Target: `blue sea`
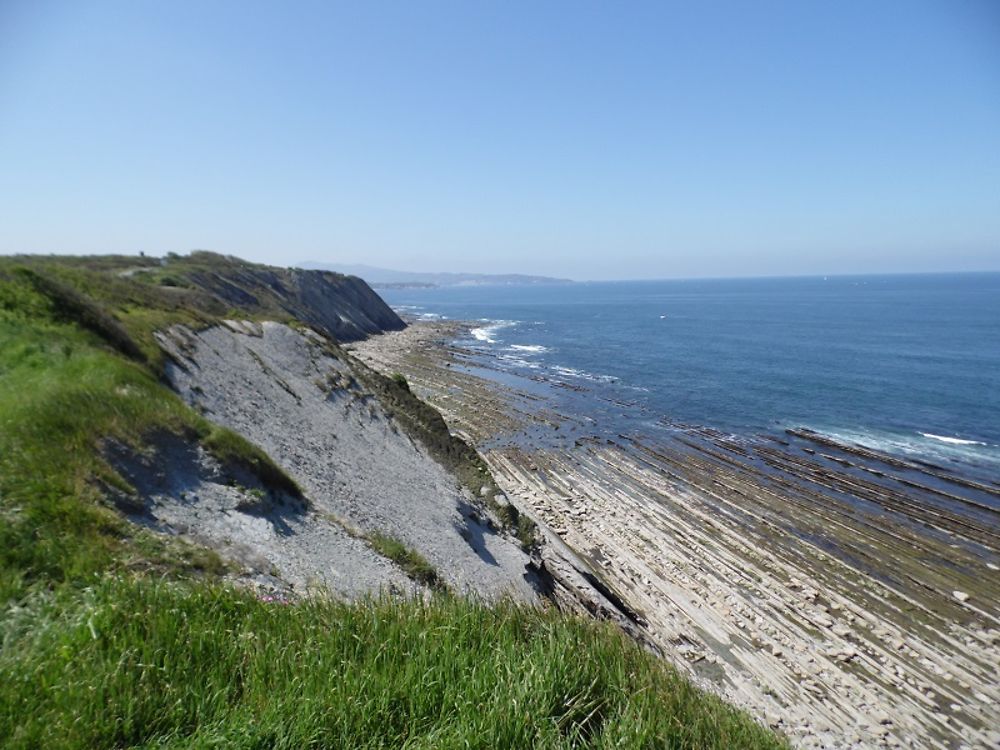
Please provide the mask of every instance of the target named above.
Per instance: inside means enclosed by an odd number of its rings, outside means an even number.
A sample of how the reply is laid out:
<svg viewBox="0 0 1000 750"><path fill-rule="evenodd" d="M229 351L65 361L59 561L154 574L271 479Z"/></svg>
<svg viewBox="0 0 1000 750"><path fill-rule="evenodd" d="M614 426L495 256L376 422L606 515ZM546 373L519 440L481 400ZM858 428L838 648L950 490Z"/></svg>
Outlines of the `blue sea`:
<svg viewBox="0 0 1000 750"><path fill-rule="evenodd" d="M478 324L466 341L502 370L583 388L592 396L572 403L609 431L654 431L674 422L705 426L738 435L774 434L790 427L805 427L842 440L1000 480L1000 273L578 283L562 285L458 287L378 290L391 306L414 317L472 320Z"/></svg>

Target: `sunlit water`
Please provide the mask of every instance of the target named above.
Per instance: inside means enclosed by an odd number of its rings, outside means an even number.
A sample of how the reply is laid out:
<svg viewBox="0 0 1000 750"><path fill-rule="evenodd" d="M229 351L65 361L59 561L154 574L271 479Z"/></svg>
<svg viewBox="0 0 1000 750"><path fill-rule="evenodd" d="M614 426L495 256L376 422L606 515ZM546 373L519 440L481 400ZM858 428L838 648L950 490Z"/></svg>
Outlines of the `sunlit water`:
<svg viewBox="0 0 1000 750"><path fill-rule="evenodd" d="M594 392L633 405L618 412L602 406L597 417L604 421L627 420L633 429L637 414L652 427L661 417L747 435L802 426L868 446L1000 478L1000 274L977 274L593 283L544 286L496 286L379 290L390 304L413 315L479 321L468 343L496 356L505 369L588 386Z"/></svg>

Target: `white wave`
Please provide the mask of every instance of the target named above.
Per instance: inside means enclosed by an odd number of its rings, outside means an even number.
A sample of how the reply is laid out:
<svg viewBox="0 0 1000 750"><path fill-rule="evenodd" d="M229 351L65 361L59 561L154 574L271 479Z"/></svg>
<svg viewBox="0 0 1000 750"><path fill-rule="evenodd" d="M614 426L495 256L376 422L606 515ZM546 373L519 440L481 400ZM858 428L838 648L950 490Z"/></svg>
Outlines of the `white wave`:
<svg viewBox="0 0 1000 750"><path fill-rule="evenodd" d="M511 350L529 353L542 353L548 351L547 347L540 345L522 345L514 344L509 347Z"/></svg>
<svg viewBox="0 0 1000 750"><path fill-rule="evenodd" d="M515 366L530 369L539 369L540 365L539 363L523 359L523 358L512 355L501 355L498 359Z"/></svg>
<svg viewBox="0 0 1000 750"><path fill-rule="evenodd" d="M963 439L921 432L920 433L923 437L940 441L946 443L956 445L972 445L985 446L988 444L980 441Z"/></svg>
<svg viewBox="0 0 1000 750"><path fill-rule="evenodd" d="M611 383L617 382L617 378L609 375L595 374L573 368L561 366L553 366L552 370L557 374L567 377L577 378L596 382Z"/></svg>
<svg viewBox="0 0 1000 750"><path fill-rule="evenodd" d="M490 325L474 328L470 332L474 338L485 343L491 344L496 343L496 335L499 330L516 325L517 321L505 320L489 320L483 319L483 322L491 323Z"/></svg>
<svg viewBox="0 0 1000 750"><path fill-rule="evenodd" d="M987 443L935 435L931 433L898 433L887 431L841 430L818 429L817 432L840 442L858 445L880 452L908 457L936 461L957 462L970 462L983 465L1000 465L1000 454L995 447Z"/></svg>
<svg viewBox="0 0 1000 750"><path fill-rule="evenodd" d="M442 319L442 316L437 313L428 312L430 313L422 313L418 316L420 320L437 320Z"/></svg>

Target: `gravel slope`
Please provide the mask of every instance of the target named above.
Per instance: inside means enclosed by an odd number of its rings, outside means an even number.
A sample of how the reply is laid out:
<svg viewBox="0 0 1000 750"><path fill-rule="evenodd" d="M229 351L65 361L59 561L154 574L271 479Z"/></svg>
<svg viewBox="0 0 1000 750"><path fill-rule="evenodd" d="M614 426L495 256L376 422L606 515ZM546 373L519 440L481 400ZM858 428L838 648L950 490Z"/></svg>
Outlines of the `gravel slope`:
<svg viewBox="0 0 1000 750"><path fill-rule="evenodd" d="M244 570L242 577L261 591L280 596L302 594L319 587L340 598L352 599L382 590L406 593L420 589L401 570L371 549L363 540L353 537L339 525L305 510L301 500L266 490L253 475L231 467L223 467L203 449L175 436L165 435L157 438L155 451L139 456L130 448L117 444L106 445L105 453L118 471L136 488L145 507L122 507L132 520L161 532L180 535L216 550L226 559L239 564Z"/></svg>
<svg viewBox="0 0 1000 750"><path fill-rule="evenodd" d="M275 551L262 537L257 524L247 524L233 539L270 557L283 576L339 580L338 590L351 590L345 581L353 578L367 589L375 581L388 586L395 579L370 563L367 546L340 530L330 531L338 522L364 533L378 532L395 537L424 555L453 590L491 598L507 594L528 602L536 599L526 556L517 545L493 532L480 518L469 494L459 487L454 477L399 428L374 397L363 392L353 380L348 362L329 349L317 334L299 332L279 323L229 323L198 332L177 326L159 337L161 343L177 361L168 366L168 378L181 395L213 421L235 430L263 449L301 485L314 510L286 522L281 541L289 550ZM274 518L265 521L277 528Z"/></svg>

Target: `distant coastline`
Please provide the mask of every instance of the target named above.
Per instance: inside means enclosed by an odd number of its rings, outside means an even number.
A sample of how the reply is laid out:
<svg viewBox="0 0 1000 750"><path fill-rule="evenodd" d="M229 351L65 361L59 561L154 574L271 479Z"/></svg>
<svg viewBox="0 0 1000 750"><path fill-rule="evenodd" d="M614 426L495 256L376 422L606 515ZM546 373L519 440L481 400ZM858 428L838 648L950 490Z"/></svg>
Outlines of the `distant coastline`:
<svg viewBox="0 0 1000 750"><path fill-rule="evenodd" d="M303 261L296 266L308 270L322 270L360 277L374 288L402 289L411 288L433 288L457 286L536 285L549 284L569 284L574 283L571 279L522 274L483 274L452 272L418 272L402 271L358 264L346 264L324 263L313 261Z"/></svg>

